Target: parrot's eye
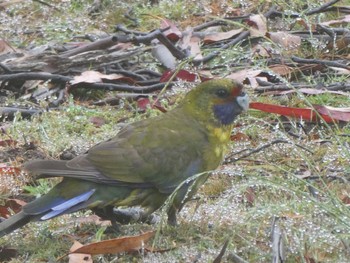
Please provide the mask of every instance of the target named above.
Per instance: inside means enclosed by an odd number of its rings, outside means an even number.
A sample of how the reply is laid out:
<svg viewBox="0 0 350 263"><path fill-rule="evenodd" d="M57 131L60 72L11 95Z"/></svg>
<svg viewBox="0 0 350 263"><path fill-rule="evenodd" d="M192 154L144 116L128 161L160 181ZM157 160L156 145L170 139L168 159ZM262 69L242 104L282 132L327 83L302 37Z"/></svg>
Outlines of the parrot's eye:
<svg viewBox="0 0 350 263"><path fill-rule="evenodd" d="M229 92L225 89L218 89L215 93L218 97L223 98L225 98L229 96Z"/></svg>

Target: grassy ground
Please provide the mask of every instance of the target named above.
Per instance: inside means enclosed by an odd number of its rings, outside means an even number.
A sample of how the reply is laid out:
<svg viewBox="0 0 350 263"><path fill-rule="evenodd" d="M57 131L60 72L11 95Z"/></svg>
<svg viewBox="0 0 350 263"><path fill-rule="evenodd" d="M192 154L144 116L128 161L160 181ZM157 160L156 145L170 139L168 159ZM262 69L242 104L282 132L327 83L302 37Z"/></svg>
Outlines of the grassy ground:
<svg viewBox="0 0 350 263"><path fill-rule="evenodd" d="M223 261L234 262L237 255L249 262L271 262L272 252L271 232L273 219L278 218L278 224L281 230L287 262L348 262L350 257L350 202L349 169L350 151L350 127L347 123L341 124L308 123L251 110L239 118L237 127L233 130L233 134L244 134L230 144L230 156L199 192L196 199L188 203L180 214L178 227L163 226L159 237L153 242L157 248L175 248L167 252L95 256L95 262L211 262L219 253L225 241L230 240ZM138 30L149 30L159 27L159 20L155 17L165 17L177 22L183 30L188 24L194 26L201 22L198 13L213 16L222 16L231 9L238 8L238 4L222 1L216 2L160 1L159 6L153 7L146 1L129 1L117 4L112 1L104 1L98 16L89 16L87 11L92 1L49 1L53 5L59 7L60 12L36 2L23 1L23 3L10 5L0 15L2 36L15 47L22 48L53 42L61 43L88 32L111 31L116 23L132 24L123 15L132 6L132 14L139 19ZM94 106L71 98L59 110L46 113L29 121L19 117L6 124L7 133L0 134L2 140L10 138L19 142L17 146L3 147L2 162L21 163L34 156L45 158L59 158L68 153L79 154L98 142L114 135L122 124L159 114L158 110L149 110L144 113L138 112L136 105L126 101L117 106ZM104 228L91 223L82 223L78 219L91 214L87 212L62 217L45 222L29 224L19 231L0 240L0 244L16 248L19 255L10 262L51 262L68 252L74 238L85 244L98 240ZM258 96L247 87L252 100L292 106L307 106L314 103L335 106L350 107L349 97L333 95L306 96L297 94L287 98ZM26 175L16 178L4 177L0 191L3 202L9 196L18 195L24 188L29 199L48 190L57 180L41 180L34 185ZM242 11L254 13L265 12L273 2L287 10L301 13L305 8L318 6L320 1L243 1ZM211 62L212 66L225 62L223 56L232 60L252 55L248 46L241 49L229 49L219 58ZM160 229L159 225L137 224L122 226L120 235L135 235L151 229ZM331 13L308 18L310 25L313 19L334 19L338 14ZM251 149L256 149L264 145L268 147L239 160L234 160ZM102 119L105 124L96 126L91 122L91 117ZM336 82L342 77L329 75L328 82ZM313 76L300 76L300 80L316 81ZM265 67L263 60L256 60L256 68ZM317 50L307 49L308 54L321 55ZM220 71L223 77L231 72L228 68ZM116 237L111 234L104 234L101 239ZM178 93L170 92L164 95L176 97ZM273 144L279 138L286 142ZM289 23L288 17L280 23ZM27 146L32 141L32 147Z"/></svg>

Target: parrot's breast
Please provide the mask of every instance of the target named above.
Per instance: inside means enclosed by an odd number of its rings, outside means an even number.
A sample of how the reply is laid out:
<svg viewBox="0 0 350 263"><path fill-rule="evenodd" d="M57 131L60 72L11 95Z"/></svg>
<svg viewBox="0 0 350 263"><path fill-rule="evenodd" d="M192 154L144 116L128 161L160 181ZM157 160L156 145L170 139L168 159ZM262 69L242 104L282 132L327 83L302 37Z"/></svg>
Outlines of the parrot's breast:
<svg viewBox="0 0 350 263"><path fill-rule="evenodd" d="M206 152L204 156L205 160L208 165L207 169L210 170L216 169L219 166L223 159L227 149L227 143L229 142L232 128L231 125L218 127L216 126L209 125L207 126L209 142L209 147Z"/></svg>

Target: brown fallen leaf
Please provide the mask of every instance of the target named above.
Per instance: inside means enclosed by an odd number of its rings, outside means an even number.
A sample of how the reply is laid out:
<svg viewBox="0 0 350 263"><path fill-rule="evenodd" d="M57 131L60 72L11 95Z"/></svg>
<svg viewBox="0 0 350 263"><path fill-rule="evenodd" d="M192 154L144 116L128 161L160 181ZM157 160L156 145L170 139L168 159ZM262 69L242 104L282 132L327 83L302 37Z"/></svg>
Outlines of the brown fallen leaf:
<svg viewBox="0 0 350 263"><path fill-rule="evenodd" d="M84 246L83 245L83 244L75 240L71 248L70 247L70 252L71 252L68 256L69 260L69 263L83 263L81 262L87 263L91 263L93 262L92 258L90 254L77 253L73 253L72 251L74 251Z"/></svg>
<svg viewBox="0 0 350 263"><path fill-rule="evenodd" d="M1 147L16 146L18 142L18 141L10 139L6 139L4 140L0 140L0 147L3 146Z"/></svg>
<svg viewBox="0 0 350 263"><path fill-rule="evenodd" d="M267 32L267 23L266 19L263 15L259 14L255 15L253 15L249 17L250 18L246 20L247 24L250 26L249 30L251 38L252 37L264 37Z"/></svg>
<svg viewBox="0 0 350 263"><path fill-rule="evenodd" d="M237 133L230 136L230 140L233 141L249 141L250 137L249 139L249 136L243 133L237 132Z"/></svg>
<svg viewBox="0 0 350 263"><path fill-rule="evenodd" d="M306 88L301 88L297 89L284 91L280 91L277 93L274 94L284 94L297 93L295 92L311 95L315 95L324 94L326 93L340 95L349 96L349 94L347 92L337 91L328 90L324 89Z"/></svg>
<svg viewBox="0 0 350 263"><path fill-rule="evenodd" d="M79 253L95 255L100 254L114 254L124 252L134 252L139 250L144 247L146 242L155 235L155 231L150 231L137 236L126 236L118 238L97 242L85 245L70 252L71 253Z"/></svg>
<svg viewBox="0 0 350 263"><path fill-rule="evenodd" d="M3 175L16 175L20 173L21 172L21 168L17 166L9 166L9 165L5 163L1 163L0 166L0 176Z"/></svg>
<svg viewBox="0 0 350 263"><path fill-rule="evenodd" d="M269 69L273 71L274 73L278 74L283 77L285 77L289 79L291 78L292 72L293 74L295 70L293 68L286 65L280 64L277 64L269 66Z"/></svg>
<svg viewBox="0 0 350 263"><path fill-rule="evenodd" d="M16 51L9 43L8 45L8 42L2 39L0 39L0 54L4 54L17 52Z"/></svg>
<svg viewBox="0 0 350 263"><path fill-rule="evenodd" d="M160 79L160 82L166 82L173 78L175 76L173 76L176 72L176 77L174 78L192 82L193 82L199 79L202 81L204 81L210 79L209 77L203 76L202 76L198 73L191 72L187 70L182 69L177 72L176 71L168 70L164 72Z"/></svg>
<svg viewBox="0 0 350 263"><path fill-rule="evenodd" d="M167 19L162 19L161 26L162 29L167 28L169 27L170 28L162 33L169 39L173 41L177 41L178 40L182 37L182 33L181 32L173 22Z"/></svg>
<svg viewBox="0 0 350 263"><path fill-rule="evenodd" d="M189 40L190 53L194 60L199 60L203 58L203 55L201 54L200 43L200 38L198 37L191 37L190 42Z"/></svg>
<svg viewBox="0 0 350 263"><path fill-rule="evenodd" d="M262 71L261 70L249 69L245 69L232 73L225 78L228 78L233 79L239 82L241 82L245 84L249 84L252 88L257 88L259 85L256 79L258 76ZM267 81L266 80L265 77L263 80Z"/></svg>
<svg viewBox="0 0 350 263"><path fill-rule="evenodd" d="M219 41L228 39L233 37L239 34L243 31L243 28L239 28L241 29L236 29L225 32L217 32L209 34L204 37L203 42L207 44Z"/></svg>
<svg viewBox="0 0 350 263"><path fill-rule="evenodd" d="M322 25L327 26L334 25L332 26L336 25L340 25L344 24L345 25L350 23L350 15L346 15L341 18L336 20L332 20L320 23Z"/></svg>
<svg viewBox="0 0 350 263"><path fill-rule="evenodd" d="M301 44L301 37L284 32L279 31L277 32L271 32L267 33L267 38L268 36L271 40L271 41L280 46L285 50L288 51L297 51L299 48Z"/></svg>
<svg viewBox="0 0 350 263"><path fill-rule="evenodd" d="M350 121L350 108L337 108L328 106L320 105L313 105L316 110L321 114L327 115L331 118L336 119L334 120L346 121L346 122Z"/></svg>
<svg viewBox="0 0 350 263"><path fill-rule="evenodd" d="M116 80L125 79L131 82L133 82L131 78L126 77L120 74L108 74L108 75L95 71L89 70L91 71L86 71L81 73L81 75L75 76L73 80L70 81L70 84L73 85L80 83L90 83L103 82L103 79L110 80Z"/></svg>
<svg viewBox="0 0 350 263"><path fill-rule="evenodd" d="M18 252L17 249L9 247L6 247L0 246L0 262L7 262L11 261L11 259L16 257Z"/></svg>

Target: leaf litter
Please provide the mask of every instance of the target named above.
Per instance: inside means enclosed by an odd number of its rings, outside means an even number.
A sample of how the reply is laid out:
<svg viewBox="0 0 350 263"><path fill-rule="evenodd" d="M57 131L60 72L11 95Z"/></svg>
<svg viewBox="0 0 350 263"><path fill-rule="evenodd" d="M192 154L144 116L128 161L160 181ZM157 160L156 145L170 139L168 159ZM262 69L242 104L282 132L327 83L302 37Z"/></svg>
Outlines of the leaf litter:
<svg viewBox="0 0 350 263"><path fill-rule="evenodd" d="M328 187L343 187L335 181L319 181L311 178L315 173L319 179L335 171L338 177L346 176L347 172L341 166L349 160L347 133L336 135L338 141L327 146L322 119L332 124L336 120L346 127L349 114L348 108L335 105L316 105L311 110L307 102L301 105L291 100L288 106L277 104L279 97L303 93L309 96L317 96L326 91L345 96L349 90L349 78L343 78L333 86L326 82L329 76L336 78L340 68L348 70L347 43L347 31L340 26L348 23L347 16L341 16L336 20L322 21L323 26L339 26L320 30L301 15L291 15L272 7L263 15L246 12L243 4L242 8L234 9L229 8L231 16L216 21L211 17L201 26L192 21L192 32L181 49L175 41L183 40L186 36L176 22L162 17L159 27L146 32L132 32L126 27L112 37L98 38L91 44L89 40L66 43L49 43L50 38L43 34L43 39L49 45L40 47L13 48L9 40L18 41L12 32L20 30L16 27L6 35L10 38L1 41L1 95L5 100L0 109L6 123L13 125L17 120L16 111L25 114L23 107L16 107L13 112L4 107L12 104L6 97L12 97L17 101L29 101L38 111L26 112L29 119L48 110L49 114L66 107L69 96L74 96L77 103L89 108L96 103L96 92L103 92L102 96L118 97L118 92L136 93L131 99L145 115L155 106L149 99L168 89L163 95L167 96L183 85L183 81L192 82L207 78L201 72L210 72L210 78L226 76L239 80L246 84L248 91L261 111L269 112L270 104L260 100L264 94L274 98L274 111L283 118L271 117L265 120L257 117L243 118L233 132L244 134L244 140L234 140L234 152L244 151L253 146L261 156L248 155L236 163L226 164L230 172L218 176L230 178L235 184L219 186L215 191L202 189L198 199L186 205L181 214L181 224L177 234L181 238L187 238L186 228L196 243L201 242L201 231L206 238L201 252L197 247L177 248L175 254L149 255L142 262L169 261L173 256L175 261L212 260L217 257L228 235L230 242L225 253L230 257L230 252L245 258L260 256L259 262L270 261L270 233L266 228L272 215L281 216L280 227L288 238L287 255L297 262L310 261L328 262L333 257L341 261L346 253L335 254L346 240L347 236L339 238L346 230L345 224L338 224L336 220L345 221L349 215L339 209L335 211L316 200L308 201L308 192L302 194L296 185L300 184L307 190L310 185L309 180L314 180L321 191L323 182ZM292 31L293 25L285 31L276 31L266 22L287 15L298 19L298 24L308 32ZM299 58L289 59L290 55L298 55L309 52L299 43L314 43L312 37L325 44L323 52L314 60ZM312 148L320 165L310 165L311 158L306 151L296 150L296 145L301 143ZM320 5L320 9L310 10L305 14L310 17L315 12L327 12L330 7L346 13L346 7ZM32 80L41 80L33 85L39 88L49 84L44 93L39 96L25 84ZM244 54L231 58L226 53L239 46L245 48L248 39L250 44ZM169 51L167 56L152 55L152 41ZM194 28L199 27L212 27L206 23L219 24L219 30L208 33ZM307 141L307 136L320 136L325 143L324 148L317 142ZM308 168L303 172L309 176L296 180L289 176L299 174L302 165ZM94 135L109 124L104 121L89 131ZM273 139L292 142L282 146L278 144L262 146ZM14 173L10 161L2 164L10 173L7 177L13 177ZM340 200L347 205L348 191L343 189ZM87 33L87 27L79 21L77 26L82 32ZM293 188L283 182L283 175L295 184ZM220 186L223 192L217 196L206 196L202 193L220 192ZM255 49L254 57L245 54L259 46L263 53ZM17 145L11 147L22 147L22 138L16 138ZM259 133L262 127L274 135ZM60 151L50 148L57 159ZM331 193L324 192L320 197L327 199ZM268 92L277 88L284 89L273 94ZM165 106L157 103L156 107L167 111ZM275 204L265 204L267 199L273 199ZM340 157L334 151L334 147L343 153ZM315 123L317 109L320 123ZM45 16L49 8L41 7ZM315 76L318 80L310 83L310 78ZM9 132L4 132L4 143ZM326 46L328 41L337 45ZM18 12L12 5L10 11ZM328 230L333 228L338 230L334 233ZM193 224L199 232L190 228ZM85 145L76 152L84 151ZM62 6L70 5L67 0ZM151 95L144 99L144 93ZM213 10L221 10L217 5ZM267 68L259 60L267 63ZM332 219L331 213L338 215ZM223 10L216 14L224 14ZM82 117L76 116L75 121ZM25 161L28 156L19 161ZM210 186L210 181L204 188ZM126 101L118 100L121 104Z"/></svg>

